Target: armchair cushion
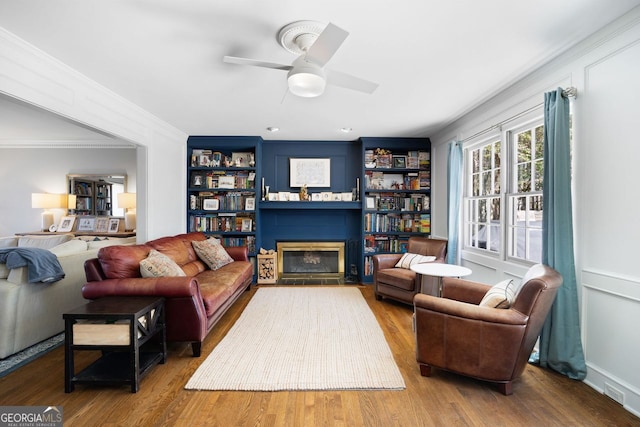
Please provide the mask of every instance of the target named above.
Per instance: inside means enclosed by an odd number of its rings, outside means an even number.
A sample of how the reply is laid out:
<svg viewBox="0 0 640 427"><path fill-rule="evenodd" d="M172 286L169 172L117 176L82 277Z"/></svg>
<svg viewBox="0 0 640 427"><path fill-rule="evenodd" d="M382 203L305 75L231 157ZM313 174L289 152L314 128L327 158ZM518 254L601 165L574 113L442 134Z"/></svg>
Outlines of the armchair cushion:
<svg viewBox="0 0 640 427"><path fill-rule="evenodd" d="M395 267L399 268L410 269L410 267L417 264L424 263L432 262L436 260L436 256L427 256L418 254L410 253L405 253L401 258L396 264Z"/></svg>
<svg viewBox="0 0 640 427"><path fill-rule="evenodd" d="M192 241L193 248L200 259L208 265L211 270L216 270L234 261L234 260L220 243L219 240L211 238L204 241Z"/></svg>
<svg viewBox="0 0 640 427"><path fill-rule="evenodd" d="M513 302L515 294L513 283L513 280L509 279L498 283L489 289L478 306L505 309L509 308Z"/></svg>
<svg viewBox="0 0 640 427"><path fill-rule="evenodd" d="M185 276L184 271L179 267L177 263L167 256L156 250L152 249L147 257L140 262L140 272L143 277L155 277L178 276Z"/></svg>

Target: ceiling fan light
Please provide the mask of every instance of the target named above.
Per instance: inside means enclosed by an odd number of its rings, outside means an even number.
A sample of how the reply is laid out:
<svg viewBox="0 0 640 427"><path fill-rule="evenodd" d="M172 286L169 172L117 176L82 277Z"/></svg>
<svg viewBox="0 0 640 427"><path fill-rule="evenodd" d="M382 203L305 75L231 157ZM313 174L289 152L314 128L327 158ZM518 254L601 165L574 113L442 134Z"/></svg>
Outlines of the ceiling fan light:
<svg viewBox="0 0 640 427"><path fill-rule="evenodd" d="M302 97L316 97L322 94L325 90L326 82L324 75L321 70L313 68L308 68L294 68L289 71L288 76L288 82L289 90L295 95Z"/></svg>

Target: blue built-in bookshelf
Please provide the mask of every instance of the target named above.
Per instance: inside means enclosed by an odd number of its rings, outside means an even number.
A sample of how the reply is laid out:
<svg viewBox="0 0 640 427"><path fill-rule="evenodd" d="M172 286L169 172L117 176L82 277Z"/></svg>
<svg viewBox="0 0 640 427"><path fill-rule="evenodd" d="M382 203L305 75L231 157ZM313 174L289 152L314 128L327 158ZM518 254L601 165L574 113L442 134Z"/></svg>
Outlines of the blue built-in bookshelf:
<svg viewBox="0 0 640 427"><path fill-rule="evenodd" d="M370 266L373 253L402 251L409 236L429 234L430 206L430 163L424 159L430 155L430 140L419 138L363 138L353 141L289 141L263 140L259 137L193 136L188 139L187 171L187 231L200 231L221 238L226 245L248 245L253 259L260 248L275 249L278 241L344 241L346 249L345 271L351 275L356 270L359 282L372 282ZM375 168L368 157L378 148L390 151L389 165L383 156ZM311 181L307 186L308 200L300 200L300 182ZM373 178L380 188L370 188Z"/></svg>

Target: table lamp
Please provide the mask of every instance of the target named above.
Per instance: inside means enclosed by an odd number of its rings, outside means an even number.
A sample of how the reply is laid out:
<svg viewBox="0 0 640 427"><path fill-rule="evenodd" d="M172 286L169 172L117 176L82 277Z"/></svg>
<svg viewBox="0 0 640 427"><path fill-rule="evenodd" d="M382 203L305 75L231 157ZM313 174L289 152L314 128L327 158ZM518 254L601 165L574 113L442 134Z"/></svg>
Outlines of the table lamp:
<svg viewBox="0 0 640 427"><path fill-rule="evenodd" d="M32 193L32 208L44 209L41 218L41 227L42 231L49 231L51 226L54 224L54 213L49 210L52 209L56 209L65 208L67 205L67 194Z"/></svg>
<svg viewBox="0 0 640 427"><path fill-rule="evenodd" d="M128 231L135 230L136 226L136 193L120 193L117 195L118 203L118 207L126 209L125 216L125 230Z"/></svg>

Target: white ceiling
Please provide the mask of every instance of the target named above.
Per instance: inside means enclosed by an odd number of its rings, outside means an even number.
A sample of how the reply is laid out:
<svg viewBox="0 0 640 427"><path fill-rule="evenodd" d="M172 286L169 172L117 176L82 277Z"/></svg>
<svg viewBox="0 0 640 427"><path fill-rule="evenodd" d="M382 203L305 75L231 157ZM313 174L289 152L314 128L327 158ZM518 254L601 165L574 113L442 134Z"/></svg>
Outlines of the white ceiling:
<svg viewBox="0 0 640 427"><path fill-rule="evenodd" d="M444 1L414 0L330 0L311 2L298 0L260 1L236 0L0 0L0 26L190 135L259 135L266 139L307 140L351 140L363 136L428 136L640 3L640 0L541 0L524 2L509 0L454 0ZM331 85L319 98L299 98L287 93L286 72L282 71L222 63L223 55L241 56L290 64L295 57L277 45L276 34L283 25L302 19L333 23L351 33L326 67L377 82L380 86L372 96ZM7 134L5 119L0 121L0 137L31 138L15 129ZM14 104L0 99L0 114ZM268 126L281 128L278 133L267 133ZM344 127L354 128L350 135L339 131Z"/></svg>

